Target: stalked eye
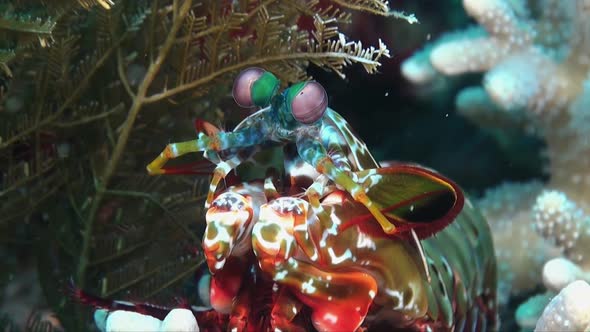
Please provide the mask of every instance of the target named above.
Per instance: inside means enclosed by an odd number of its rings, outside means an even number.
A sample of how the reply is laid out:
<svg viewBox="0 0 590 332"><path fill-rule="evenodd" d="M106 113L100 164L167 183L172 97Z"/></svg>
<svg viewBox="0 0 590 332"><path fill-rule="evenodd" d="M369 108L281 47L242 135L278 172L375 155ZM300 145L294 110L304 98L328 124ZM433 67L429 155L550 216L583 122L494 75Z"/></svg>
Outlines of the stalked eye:
<svg viewBox="0 0 590 332"><path fill-rule="evenodd" d="M254 67L243 70L237 77L234 82L232 94L235 101L238 105L245 108L249 108L254 106L252 99L251 91L253 83L261 77L265 71L262 69L257 67Z"/></svg>
<svg viewBox="0 0 590 332"><path fill-rule="evenodd" d="M324 114L327 108L328 102L327 93L321 84L312 81L305 83L292 99L291 104L291 110L294 118L298 121L304 124L310 124L319 120Z"/></svg>
<svg viewBox="0 0 590 332"><path fill-rule="evenodd" d="M254 67L243 70L234 81L232 94L237 104L242 107L248 108L256 106L263 107L267 106L270 102L271 99L277 91L279 86L279 81L272 73L268 72L261 68L255 67Z"/></svg>

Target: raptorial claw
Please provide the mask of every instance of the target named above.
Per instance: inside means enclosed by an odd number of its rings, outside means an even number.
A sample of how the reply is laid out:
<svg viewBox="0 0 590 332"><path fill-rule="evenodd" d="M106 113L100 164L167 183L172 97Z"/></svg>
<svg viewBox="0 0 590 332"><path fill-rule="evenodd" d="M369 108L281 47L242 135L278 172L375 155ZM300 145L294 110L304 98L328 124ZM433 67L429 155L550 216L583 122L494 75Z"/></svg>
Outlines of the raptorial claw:
<svg viewBox="0 0 590 332"><path fill-rule="evenodd" d="M369 211L380 225L384 232L388 234L394 234L396 231L396 226L392 224L390 220L374 205L371 199L367 196L366 191L368 189L354 181L348 172L342 170L336 166L330 157L326 155L325 149L317 143L312 141L301 141L299 148L302 156L310 163L315 166L318 171L325 175L352 195L353 199L358 202L363 204Z"/></svg>
<svg viewBox="0 0 590 332"><path fill-rule="evenodd" d="M238 256L242 255L250 249L249 233L255 218L258 215L257 208L266 201L264 194L263 188L252 185L247 192L244 188L239 188L233 187L228 191L220 195L214 200L212 205L208 210L206 216L207 224L203 238L203 248L210 271L214 273L223 268L230 256ZM244 246L244 238L247 241Z"/></svg>
<svg viewBox="0 0 590 332"><path fill-rule="evenodd" d="M153 175L165 174L164 165L170 160L185 154L202 150L200 147L199 140L192 140L188 141L168 144L162 152L146 167L148 174Z"/></svg>
<svg viewBox="0 0 590 332"><path fill-rule="evenodd" d="M415 230L417 237L423 239L441 230L454 220L463 207L464 199L461 189L454 183L441 175L422 167L404 164L383 168L371 169L355 172L355 177L362 180L364 189L359 197L353 197L358 201L364 204L379 223L385 232L389 234L401 233L408 234L410 230ZM394 229L388 228L395 221ZM384 218L387 223L382 223Z"/></svg>
<svg viewBox="0 0 590 332"><path fill-rule="evenodd" d="M353 199L358 202L363 204L369 211L380 225L384 232L388 234L395 234L396 230L396 226L392 224L382 212L375 206L371 200L364 191L360 191L353 194Z"/></svg>
<svg viewBox="0 0 590 332"><path fill-rule="evenodd" d="M146 167L147 171L149 175L158 175L166 173L163 169L163 167L169 159L166 155L166 151L170 148L167 146L163 152L149 164Z"/></svg>
<svg viewBox="0 0 590 332"><path fill-rule="evenodd" d="M293 331L310 330L312 325L319 331L362 331L365 318L373 305L387 307L409 321L426 316L431 307L428 302L441 286L444 294L461 293L450 289L454 284L437 281L441 273L429 275L429 263L434 271L452 270L445 261L437 262L421 240L446 228L462 209L464 200L461 190L456 184L434 172L412 165L379 166L367 148L341 116L329 108L326 91L316 82L299 82L279 93L279 83L275 76L257 67L241 73L233 89L235 101L242 107L260 107L228 133L202 121L196 121L197 139L168 145L147 167L149 175L181 173L186 167L164 167L169 160L191 152L204 152L204 158L215 164L206 200L207 226L203 240L203 248L212 277L210 285L210 302L217 311L230 316L223 326L233 330L266 330L270 328ZM226 177L236 177L244 185L230 186L220 195L217 186ZM270 316L264 301L270 298L274 301ZM273 184L269 170L275 175L279 191ZM454 238L442 232L445 244ZM448 320L444 307L439 315ZM461 267L469 260L461 258ZM461 274L461 280L472 280ZM449 272L450 279L456 274ZM305 195L308 201L299 198ZM477 231L475 237L484 232Z"/></svg>
<svg viewBox="0 0 590 332"><path fill-rule="evenodd" d="M258 258L261 266L263 270L272 271L276 266L281 264L291 257L296 247L296 242L294 236L294 224L300 223L295 220L303 218L303 224L307 216L307 202L297 198L287 197L281 197L261 207L259 219L252 229L252 241L254 252Z"/></svg>

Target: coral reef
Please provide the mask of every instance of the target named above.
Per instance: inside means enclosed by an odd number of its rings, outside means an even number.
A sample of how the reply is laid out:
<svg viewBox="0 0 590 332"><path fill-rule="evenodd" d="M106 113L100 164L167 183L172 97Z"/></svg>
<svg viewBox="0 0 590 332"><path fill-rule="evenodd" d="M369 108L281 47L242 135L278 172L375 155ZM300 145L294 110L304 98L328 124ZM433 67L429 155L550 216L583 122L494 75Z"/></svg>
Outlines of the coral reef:
<svg viewBox="0 0 590 332"><path fill-rule="evenodd" d="M138 313L120 310L110 313L105 310L97 310L94 315L95 322L98 328L102 332L112 332L116 331L135 332L133 331L142 332L199 332L200 330L197 322L192 312L187 309L173 309L168 314L163 321L161 321L148 315L143 315Z"/></svg>
<svg viewBox="0 0 590 332"><path fill-rule="evenodd" d="M548 182L543 184L507 184L489 191L482 201L482 207L492 226L499 257L512 273L500 275L505 283L502 289L506 300L510 292L516 293L535 288L543 281L550 290L557 291L575 279L588 278L590 203L590 143L587 132L590 118L590 24L587 19L590 12L590 4L587 0L565 1L552 0L534 1L514 0L463 0L464 9L480 25L463 31L450 33L427 46L404 63L401 71L409 80L419 84L425 84L443 75L451 76L466 73L484 73L482 86L470 87L460 92L456 99L458 111L482 127L518 128L540 135L546 143ZM548 260L557 254L564 255L559 261ZM552 304L546 310L552 310L557 307Z"/></svg>
<svg viewBox="0 0 590 332"><path fill-rule="evenodd" d="M588 331L590 328L590 286L586 281L579 280L571 283L561 290L558 295L554 297L545 309L541 317L536 324L535 331Z"/></svg>
<svg viewBox="0 0 590 332"><path fill-rule="evenodd" d="M194 137L194 118L201 118L217 124L232 125L245 115L237 107L226 105L234 74L247 66L258 66L277 73L283 85L308 77L307 68L313 65L344 77L343 67L356 63L370 73L375 72L388 52L383 42L369 48L348 39L337 28L351 21L351 13L356 11L387 16L411 17L390 10L385 0L298 1L207 1L173 0L159 1L61 0L57 1L19 1L1 5L0 98L0 224L3 242L11 253L24 250L37 257L40 281L48 301L68 330L86 330L89 313L64 300L64 293L57 286L73 275L78 286L93 290L102 295L164 302L174 294L183 294L184 280L190 279L202 262L202 257L193 250L204 223L200 223L202 201L209 170L202 164L195 164L195 176L162 180L145 175L145 164L174 131L176 137Z"/></svg>

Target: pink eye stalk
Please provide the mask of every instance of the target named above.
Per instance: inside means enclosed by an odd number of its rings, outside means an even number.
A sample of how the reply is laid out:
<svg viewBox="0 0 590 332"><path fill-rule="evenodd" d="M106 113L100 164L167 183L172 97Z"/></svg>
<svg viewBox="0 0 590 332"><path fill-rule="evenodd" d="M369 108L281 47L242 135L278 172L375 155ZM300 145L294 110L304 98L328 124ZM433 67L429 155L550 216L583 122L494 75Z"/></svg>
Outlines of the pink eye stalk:
<svg viewBox="0 0 590 332"><path fill-rule="evenodd" d="M318 82L308 82L296 95L291 103L291 108L293 116L296 120L304 124L311 124L319 120L324 114L327 108L328 102L327 94L324 88Z"/></svg>
<svg viewBox="0 0 590 332"><path fill-rule="evenodd" d="M234 82L232 93L233 97L235 101L240 107L249 108L253 107L254 105L251 92L253 83L257 80L264 74L265 70L257 67L254 67L243 70L237 77Z"/></svg>

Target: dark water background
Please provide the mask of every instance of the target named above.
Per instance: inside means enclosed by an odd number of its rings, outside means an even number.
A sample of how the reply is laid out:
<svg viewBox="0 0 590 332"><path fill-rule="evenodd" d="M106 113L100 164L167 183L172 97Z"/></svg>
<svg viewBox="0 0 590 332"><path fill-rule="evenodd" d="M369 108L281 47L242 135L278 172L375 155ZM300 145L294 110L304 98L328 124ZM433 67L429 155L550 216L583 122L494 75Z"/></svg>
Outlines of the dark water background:
<svg viewBox="0 0 590 332"><path fill-rule="evenodd" d="M456 181L468 192L477 197L487 188L492 187L504 181L521 181L543 177L541 151L544 143L537 138L520 133L498 133L477 127L455 112L455 97L462 88L480 84L481 74L463 75L445 80L444 86L415 87L400 75L400 63L430 40L436 40L442 33L464 28L474 22L466 15L460 0L432 1L396 1L390 4L393 8L415 13L421 23L410 25L402 20L387 19L370 16L354 17L354 23L347 32L352 39L363 41L363 45L376 45L380 37L389 47L392 57L383 61L379 74L367 75L362 68L355 66L347 71L347 80L341 80L320 70L310 69L313 76L325 86L330 97L330 106L345 117L379 160L398 160L415 162L434 168Z"/></svg>

